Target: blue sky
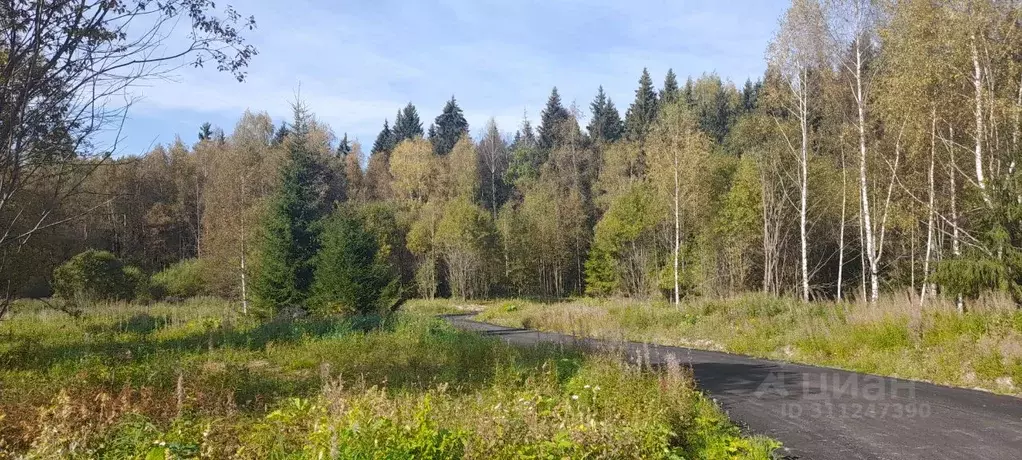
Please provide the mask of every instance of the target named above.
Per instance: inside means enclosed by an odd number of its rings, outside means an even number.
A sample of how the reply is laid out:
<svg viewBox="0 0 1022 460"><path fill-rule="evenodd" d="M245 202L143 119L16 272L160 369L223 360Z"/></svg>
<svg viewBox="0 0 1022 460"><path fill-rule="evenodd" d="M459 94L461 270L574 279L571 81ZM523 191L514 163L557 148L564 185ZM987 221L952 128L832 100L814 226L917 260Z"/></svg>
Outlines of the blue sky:
<svg viewBox="0 0 1022 460"><path fill-rule="evenodd" d="M194 143L198 126L207 120L229 133L244 110L266 111L277 121L287 118L297 88L317 118L329 124L339 138L345 131L368 149L386 118L392 121L396 111L410 101L416 105L425 129L453 93L476 135L487 119L494 116L501 130L513 133L526 111L535 125L552 86L557 86L566 105L574 102L588 115L588 105L601 84L623 113L632 99L642 67L648 67L658 88L670 67L683 79L712 71L739 84L760 75L765 68L764 51L788 2L777 0L694 1L642 0L613 1L601 0L440 0L424 1L364 0L291 0L287 1L235 0L232 4L240 13L255 15L258 27L246 35L259 51L243 84L212 69L179 69L171 81L155 81L134 90L140 98L131 109L117 154L144 154L155 143L171 143L178 134L187 143Z"/></svg>

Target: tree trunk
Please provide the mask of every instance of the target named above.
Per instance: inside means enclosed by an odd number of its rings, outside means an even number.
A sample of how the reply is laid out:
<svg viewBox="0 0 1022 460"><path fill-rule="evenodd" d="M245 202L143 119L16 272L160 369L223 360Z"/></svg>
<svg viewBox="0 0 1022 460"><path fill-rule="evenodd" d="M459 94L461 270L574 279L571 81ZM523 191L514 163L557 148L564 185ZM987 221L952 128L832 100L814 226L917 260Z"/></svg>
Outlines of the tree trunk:
<svg viewBox="0 0 1022 460"><path fill-rule="evenodd" d="M680 240L680 189L679 162L677 148L674 151L674 238L673 271L674 293L673 301L676 307L680 307L680 285L679 278Z"/></svg>
<svg viewBox="0 0 1022 460"><path fill-rule="evenodd" d="M950 161L949 176L950 174L949 182L951 190L950 196L951 200L952 238L952 252L954 257L959 257L961 253L960 244L959 224L956 194L957 194L955 173L956 169L956 164L953 145L949 145ZM964 313L965 309L963 297L960 293L956 298L956 305L959 312ZM949 132L952 143L954 138L953 127L949 127Z"/></svg>
<svg viewBox="0 0 1022 460"><path fill-rule="evenodd" d="M973 80L975 95L975 108L974 112L975 120L975 148L974 152L975 160L975 169L977 181L981 196L988 207L992 205L987 191L983 163L983 147L984 125L982 110L983 107L982 102L983 93L982 84L982 68L980 64L976 43L976 37L974 33L971 38L971 49L973 65L974 69Z"/></svg>
<svg viewBox="0 0 1022 460"><path fill-rule="evenodd" d="M843 274L845 247L846 213L847 203L847 174L844 151L842 146L841 156L842 186L841 217L839 235L839 255L837 279L837 293L836 297L838 301L842 301Z"/></svg>
<svg viewBox="0 0 1022 460"><path fill-rule="evenodd" d="M924 259L923 272L923 281L920 294L920 306L924 305L926 300L930 279L930 263L933 248L935 211L934 207L935 195L935 180L934 176L935 162L936 110L934 108L931 114L931 139L930 160L928 172L928 183L929 187L928 206L927 240Z"/></svg>
<svg viewBox="0 0 1022 460"><path fill-rule="evenodd" d="M802 80L800 86L800 119L802 140L801 145L800 178L800 227L801 261L802 300L807 303L810 299L809 283L807 229L808 185L808 99L807 78L808 70L804 69L801 76Z"/></svg>
<svg viewBox="0 0 1022 460"><path fill-rule="evenodd" d="M856 49L856 66L855 70L856 90L855 96L857 107L859 142L860 157L859 166L861 207L866 254L868 261L870 285L869 302L876 302L878 298L879 285L876 241L868 195L867 160L867 154L865 134L865 115L863 95L861 70L862 68L860 43L858 38L855 43Z"/></svg>

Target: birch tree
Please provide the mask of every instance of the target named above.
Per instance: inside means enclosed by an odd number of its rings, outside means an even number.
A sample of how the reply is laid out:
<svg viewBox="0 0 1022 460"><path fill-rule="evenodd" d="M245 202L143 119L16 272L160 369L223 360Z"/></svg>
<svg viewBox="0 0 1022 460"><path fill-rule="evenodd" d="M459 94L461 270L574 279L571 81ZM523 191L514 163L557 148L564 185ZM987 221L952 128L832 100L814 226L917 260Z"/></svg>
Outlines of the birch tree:
<svg viewBox="0 0 1022 460"><path fill-rule="evenodd" d="M785 137L791 151L798 159L799 214L801 295L802 300L806 302L810 300L807 229L808 225L809 163L812 152L810 125L811 109L820 102L812 99L810 86L825 61L824 46L827 37L826 26L820 5L817 0L794 0L781 21L780 30L770 45L768 51L770 65L778 74L787 87L788 94L785 105L789 114L797 120L799 125L798 139L792 139L779 128L781 135Z"/></svg>

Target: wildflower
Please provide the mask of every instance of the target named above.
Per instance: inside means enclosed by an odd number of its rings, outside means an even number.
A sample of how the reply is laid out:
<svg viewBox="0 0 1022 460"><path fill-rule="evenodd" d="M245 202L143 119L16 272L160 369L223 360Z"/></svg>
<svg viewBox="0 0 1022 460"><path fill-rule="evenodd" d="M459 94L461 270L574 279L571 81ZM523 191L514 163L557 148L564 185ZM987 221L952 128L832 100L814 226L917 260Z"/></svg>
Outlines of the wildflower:
<svg viewBox="0 0 1022 460"><path fill-rule="evenodd" d="M589 389L592 387L588 384L587 383L584 387L584 389Z"/></svg>
<svg viewBox="0 0 1022 460"><path fill-rule="evenodd" d="M571 398L574 400L578 400L578 395L571 395Z"/></svg>

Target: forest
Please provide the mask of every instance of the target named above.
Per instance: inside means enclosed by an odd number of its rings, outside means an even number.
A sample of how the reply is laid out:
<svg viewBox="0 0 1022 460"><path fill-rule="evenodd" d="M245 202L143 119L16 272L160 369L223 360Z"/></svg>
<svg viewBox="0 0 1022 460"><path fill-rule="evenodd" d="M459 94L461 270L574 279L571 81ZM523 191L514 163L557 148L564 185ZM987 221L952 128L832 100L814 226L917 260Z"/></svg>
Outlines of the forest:
<svg viewBox="0 0 1022 460"><path fill-rule="evenodd" d="M326 126L296 100L293 119L273 120L266 113L248 112L227 129L206 124L168 144L140 156L80 155L56 159L48 154L2 164L5 184L19 183L0 200L0 221L4 228L2 275L8 299L50 296L64 282L54 279L54 269L85 250L105 251L147 276L167 280L162 296L217 295L258 311L313 305L352 309L393 308L406 298L457 298L606 296L681 301L756 291L808 301L852 299L875 302L885 293L911 292L914 303L942 296L965 311L972 300L991 293L1022 302L1022 194L1017 167L1022 129L1022 16L1014 2L842 1L793 0L765 54L768 68L759 79L737 85L711 72L680 79L673 71L655 76L641 68L633 101L611 101L600 87L587 108L562 100L555 86L538 118L523 117L520 126L469 126L455 96L432 119L411 101L387 121L371 146L350 141L343 127Z"/></svg>

